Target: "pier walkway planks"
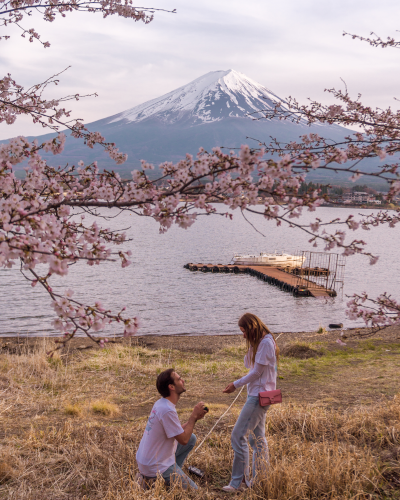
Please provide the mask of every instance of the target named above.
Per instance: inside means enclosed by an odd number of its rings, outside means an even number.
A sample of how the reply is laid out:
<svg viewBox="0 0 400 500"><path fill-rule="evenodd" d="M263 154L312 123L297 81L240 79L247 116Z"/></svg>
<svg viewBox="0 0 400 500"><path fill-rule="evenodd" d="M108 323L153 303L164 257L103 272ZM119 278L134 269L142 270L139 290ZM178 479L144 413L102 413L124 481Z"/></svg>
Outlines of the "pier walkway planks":
<svg viewBox="0 0 400 500"><path fill-rule="evenodd" d="M286 272L278 268L267 266L240 266L240 267L254 270L260 272L265 275L278 280L294 287L298 285L298 286L302 287L307 288L310 294L315 297L327 297L331 296L331 291L304 278Z"/></svg>
<svg viewBox="0 0 400 500"><path fill-rule="evenodd" d="M186 264L184 267L193 271L203 271L205 270L213 272L243 272L256 276L273 285L278 286L282 289L287 291L292 292L296 295L303 295L299 290L304 289L308 295L318 298L331 297L336 295L335 291L326 288L304 277L287 272L281 268L269 266L257 265L253 266L239 265L229 265L225 266L220 264L216 265L210 264Z"/></svg>

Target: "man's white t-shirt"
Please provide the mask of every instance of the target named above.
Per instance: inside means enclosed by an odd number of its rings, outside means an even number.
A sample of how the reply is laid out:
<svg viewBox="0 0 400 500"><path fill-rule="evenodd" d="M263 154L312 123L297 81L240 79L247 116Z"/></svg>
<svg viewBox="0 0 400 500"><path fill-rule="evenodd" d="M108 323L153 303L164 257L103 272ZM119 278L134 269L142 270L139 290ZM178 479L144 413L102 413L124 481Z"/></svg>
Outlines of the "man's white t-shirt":
<svg viewBox="0 0 400 500"><path fill-rule="evenodd" d="M136 456L138 467L141 474L148 477L155 477L159 473L165 472L169 467L175 463L175 454L177 446L176 436L185 432L182 427L174 404L167 399L161 397L154 405L148 420L145 431L139 446Z"/></svg>

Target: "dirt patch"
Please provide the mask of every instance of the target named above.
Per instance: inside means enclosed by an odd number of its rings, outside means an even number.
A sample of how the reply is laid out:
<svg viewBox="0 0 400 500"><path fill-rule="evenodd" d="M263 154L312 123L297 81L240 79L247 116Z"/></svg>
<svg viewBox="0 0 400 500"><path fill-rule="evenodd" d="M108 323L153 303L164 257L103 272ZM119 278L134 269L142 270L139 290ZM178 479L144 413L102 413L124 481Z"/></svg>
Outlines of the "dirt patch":
<svg viewBox="0 0 400 500"><path fill-rule="evenodd" d="M314 358L322 356L322 352L316 350L308 346L300 344L293 344L285 346L281 349L281 355L299 359L305 359Z"/></svg>
<svg viewBox="0 0 400 500"><path fill-rule="evenodd" d="M238 334L239 335L224 335L188 336L145 336L132 339L132 342L138 341L140 346L141 345L151 349L171 349L178 350L182 352L191 352L203 354L211 354L227 347L239 346L244 343L242 335Z"/></svg>
<svg viewBox="0 0 400 500"><path fill-rule="evenodd" d="M388 469L390 470L387 470L382 473L382 477L387 481L389 486L391 486L391 489L397 492L399 492L398 491L400 487L400 474L398 470ZM392 497L395 498L397 497Z"/></svg>

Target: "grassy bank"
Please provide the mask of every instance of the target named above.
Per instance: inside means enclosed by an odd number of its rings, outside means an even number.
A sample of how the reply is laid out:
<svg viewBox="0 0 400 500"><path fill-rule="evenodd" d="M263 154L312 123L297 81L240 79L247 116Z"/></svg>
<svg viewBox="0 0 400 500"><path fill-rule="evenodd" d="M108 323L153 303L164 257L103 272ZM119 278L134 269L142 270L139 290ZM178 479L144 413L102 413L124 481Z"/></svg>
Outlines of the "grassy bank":
<svg viewBox="0 0 400 500"><path fill-rule="evenodd" d="M230 445L230 433L245 398L245 392L198 452L190 457L190 463L207 472L199 491L191 494L173 488L167 492L160 482L152 491L140 493L132 479L137 470L134 457L152 405L157 398L154 383L157 373L172 365L184 377L188 391L177 405L182 420L188 417L192 406L199 400L206 401L211 413L195 427L200 440L229 405L235 396L220 393L225 384L243 375L244 346L232 337L210 353L183 351L169 348L149 348L136 344L114 344L105 349L87 349L65 352L50 359L46 356L49 341L42 339L35 346L21 347L17 353L5 352L0 355L1 426L0 431L0 498L47 500L97 499L120 500L147 498L160 499L196 498L208 499L225 497L218 489L229 482L233 454ZM268 477L261 480L252 491L241 494L236 498L304 499L369 498L400 498L400 395L400 343L372 340L354 342L344 348L322 340L310 342L300 341L284 344L279 373L279 383L286 402L269 410L267 421L271 463Z"/></svg>

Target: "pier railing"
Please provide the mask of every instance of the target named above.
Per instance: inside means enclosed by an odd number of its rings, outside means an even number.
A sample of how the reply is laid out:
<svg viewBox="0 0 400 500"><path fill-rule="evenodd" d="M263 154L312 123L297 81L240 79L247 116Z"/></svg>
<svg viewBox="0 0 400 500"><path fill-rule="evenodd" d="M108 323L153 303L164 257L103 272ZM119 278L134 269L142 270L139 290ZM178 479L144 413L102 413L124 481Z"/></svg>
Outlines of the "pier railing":
<svg viewBox="0 0 400 500"><path fill-rule="evenodd" d="M299 255L303 261L302 267L293 270L298 276L304 286L304 280L306 280L308 289L313 290L323 288L327 290L334 290L338 293L342 291L344 283L345 259L343 255L335 253L330 253L306 251L302 251Z"/></svg>

